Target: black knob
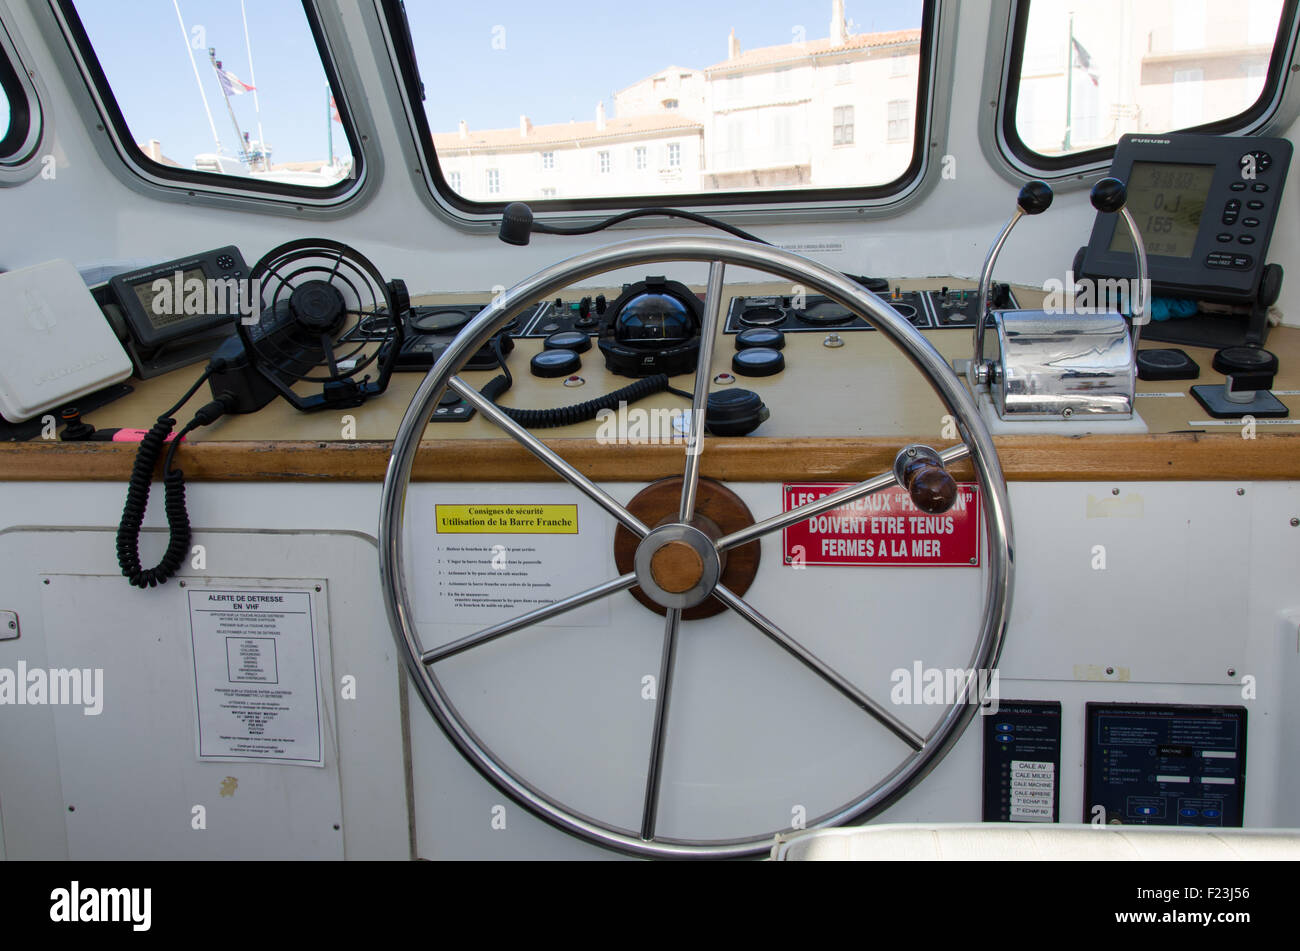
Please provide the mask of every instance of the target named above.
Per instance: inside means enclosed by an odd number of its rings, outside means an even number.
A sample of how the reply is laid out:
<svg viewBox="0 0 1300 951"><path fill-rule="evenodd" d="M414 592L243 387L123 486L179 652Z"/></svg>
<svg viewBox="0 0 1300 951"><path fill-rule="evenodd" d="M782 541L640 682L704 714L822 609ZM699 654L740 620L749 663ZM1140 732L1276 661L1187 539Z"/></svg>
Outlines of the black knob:
<svg viewBox="0 0 1300 951"><path fill-rule="evenodd" d="M581 318L586 319L590 314L592 306L592 298L589 296L584 296L579 303L579 314Z"/></svg>
<svg viewBox="0 0 1300 951"><path fill-rule="evenodd" d="M1228 378L1228 390L1234 392L1245 392L1270 389L1278 369L1278 358L1270 352L1256 347L1237 346L1219 350L1215 355L1212 363L1213 369Z"/></svg>
<svg viewBox="0 0 1300 951"><path fill-rule="evenodd" d="M76 408L68 407L61 412L61 417L66 426L61 437L62 441L83 441L91 439L95 432L95 428L82 420L80 413Z"/></svg>
<svg viewBox="0 0 1300 951"><path fill-rule="evenodd" d="M1049 208L1053 199L1053 193L1049 185L1041 181L1031 181L1022 188L1017 199L1018 206L1025 214L1032 215L1040 214Z"/></svg>
<svg viewBox="0 0 1300 951"><path fill-rule="evenodd" d="M1091 201L1093 205L1099 212L1108 213L1117 213L1123 208L1126 202L1127 194L1126 184L1115 178L1106 178L1097 182L1091 192Z"/></svg>
<svg viewBox="0 0 1300 951"><path fill-rule="evenodd" d="M601 294L595 297L596 313L599 315L604 315L607 309L608 303L605 295Z"/></svg>
<svg viewBox="0 0 1300 951"><path fill-rule="evenodd" d="M507 205L503 212L503 216L499 231L499 237L503 242L519 246L525 246L529 244L533 226L534 217L530 207L523 203L516 202Z"/></svg>

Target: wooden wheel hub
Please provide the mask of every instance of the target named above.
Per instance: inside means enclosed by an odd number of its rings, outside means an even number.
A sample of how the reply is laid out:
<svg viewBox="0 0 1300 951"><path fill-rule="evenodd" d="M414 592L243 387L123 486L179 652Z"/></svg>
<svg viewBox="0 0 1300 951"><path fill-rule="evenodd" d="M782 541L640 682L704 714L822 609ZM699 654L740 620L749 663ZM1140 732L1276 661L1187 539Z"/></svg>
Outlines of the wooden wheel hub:
<svg viewBox="0 0 1300 951"><path fill-rule="evenodd" d="M651 559L651 570L654 580L659 586L672 593L684 593L699 584L703 576L704 566L703 559L694 549L685 543L673 541L666 544L655 552Z"/></svg>
<svg viewBox="0 0 1300 951"><path fill-rule="evenodd" d="M760 544L756 541L718 555L709 546L702 552L700 533L710 542L753 524L755 520L747 506L734 492L716 481L700 478L698 485L695 518L686 526L678 524L682 479L677 477L653 483L633 498L626 508L655 530L642 541L621 525L617 528L614 541L615 562L620 573L637 571L638 551L647 570L639 576L661 589L653 598L641 584L629 591L639 602L660 615L666 614L666 595L687 595L702 584L710 591L718 583L740 596L749 589L756 575L760 558ZM702 619L721 613L726 607L706 591L703 601L682 609L682 620Z"/></svg>

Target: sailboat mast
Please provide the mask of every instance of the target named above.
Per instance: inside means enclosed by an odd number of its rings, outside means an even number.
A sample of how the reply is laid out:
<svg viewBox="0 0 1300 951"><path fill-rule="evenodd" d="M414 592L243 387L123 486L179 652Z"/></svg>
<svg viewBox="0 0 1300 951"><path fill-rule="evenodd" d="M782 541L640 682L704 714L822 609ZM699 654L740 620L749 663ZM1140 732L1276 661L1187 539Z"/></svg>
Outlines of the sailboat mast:
<svg viewBox="0 0 1300 951"><path fill-rule="evenodd" d="M326 88L327 124L329 164L332 169L334 163L334 155L333 118L335 107L335 103L331 87L327 86Z"/></svg>
<svg viewBox="0 0 1300 951"><path fill-rule="evenodd" d="M177 15L183 38L206 113L215 142L218 156L222 151L222 147L213 116L201 79L194 53L194 48L190 40L179 6L179 0L173 0L174 7Z"/></svg>
<svg viewBox="0 0 1300 951"><path fill-rule="evenodd" d="M222 90L230 118L235 129L244 163L251 168L248 153L243 134L235 114L225 85L221 80L221 72L222 66L215 58L215 48L209 48L210 61L217 76L219 85Z"/></svg>
<svg viewBox="0 0 1300 951"><path fill-rule="evenodd" d="M262 158L262 171L270 171L270 161L260 114L260 103L254 66L246 7L246 0L241 0L241 8L248 60L250 84L254 87L253 94L257 123L259 148Z"/></svg>

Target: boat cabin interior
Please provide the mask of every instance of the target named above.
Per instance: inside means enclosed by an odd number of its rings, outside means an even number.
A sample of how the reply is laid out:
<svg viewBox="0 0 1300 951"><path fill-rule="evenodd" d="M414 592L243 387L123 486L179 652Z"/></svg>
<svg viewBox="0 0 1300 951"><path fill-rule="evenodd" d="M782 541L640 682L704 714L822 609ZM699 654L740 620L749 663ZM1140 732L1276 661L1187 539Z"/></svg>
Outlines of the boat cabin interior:
<svg viewBox="0 0 1300 951"><path fill-rule="evenodd" d="M1084 858L1300 857L1300 185L1290 185L1300 88L1296 0L794 0L781 4L661 0L653 17L607 2L457 4L413 0L0 0L0 859L18 860Z"/></svg>

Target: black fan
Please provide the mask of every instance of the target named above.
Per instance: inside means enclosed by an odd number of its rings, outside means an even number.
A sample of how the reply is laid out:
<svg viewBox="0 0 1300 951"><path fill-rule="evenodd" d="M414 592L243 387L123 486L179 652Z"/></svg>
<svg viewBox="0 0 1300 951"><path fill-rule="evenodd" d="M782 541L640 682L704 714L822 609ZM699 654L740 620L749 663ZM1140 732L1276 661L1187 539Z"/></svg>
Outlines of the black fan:
<svg viewBox="0 0 1300 951"><path fill-rule="evenodd" d="M411 303L404 283L398 279L387 283L369 260L348 245L323 239L306 239L283 244L259 260L251 276L254 288L260 287L261 310L251 322L238 324L239 338L251 365L291 404L301 411L354 407L385 390L402 344L404 319L388 320L390 314L406 315ZM320 392L308 393L305 384L320 384ZM362 325L369 333L352 333Z"/></svg>

